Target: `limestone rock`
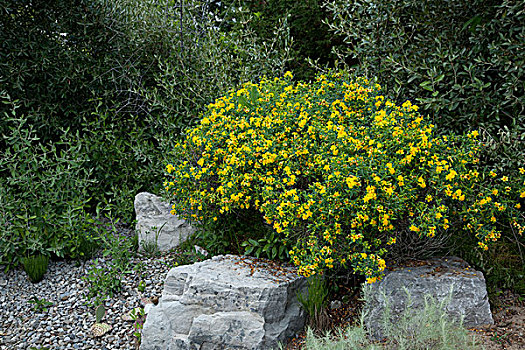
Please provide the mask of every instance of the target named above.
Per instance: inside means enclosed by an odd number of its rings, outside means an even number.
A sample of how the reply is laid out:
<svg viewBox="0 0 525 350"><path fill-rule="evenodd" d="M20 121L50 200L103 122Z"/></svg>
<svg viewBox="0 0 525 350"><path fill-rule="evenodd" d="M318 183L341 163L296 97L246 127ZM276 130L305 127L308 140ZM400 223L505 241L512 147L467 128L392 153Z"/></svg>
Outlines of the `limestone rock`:
<svg viewBox="0 0 525 350"><path fill-rule="evenodd" d="M366 327L375 339L383 336L381 332L380 325L386 302L390 305L392 316L391 322L396 322L396 316L406 309L408 301L407 292L410 297L409 310L420 310L424 309L425 295L429 295L439 302L452 295L450 303L446 307L447 314L457 320L462 316L464 327L477 327L494 323L489 304L485 280L482 273L473 269L464 261L455 257L429 260L410 266L389 269L381 281L372 284L367 302L364 308L366 315L364 320Z"/></svg>
<svg viewBox="0 0 525 350"><path fill-rule="evenodd" d="M296 292L304 292L306 287L305 278L297 275L292 267L275 268L267 261L227 255L215 257L199 263L177 267L170 270L165 281L163 294L158 305L151 308L146 320L142 334L141 350L212 349L268 349L277 348L279 342L283 342L296 333L304 326L306 316L296 297Z"/></svg>
<svg viewBox="0 0 525 350"><path fill-rule="evenodd" d="M156 242L156 248L160 251L166 251L175 248L189 236L195 232L194 228L189 225L185 220L180 219L175 215L171 215L171 208L170 204L164 201L159 197L151 193L143 192L136 195L134 203L137 223L136 228L139 235L139 247L144 251L144 247L149 245L154 247Z"/></svg>

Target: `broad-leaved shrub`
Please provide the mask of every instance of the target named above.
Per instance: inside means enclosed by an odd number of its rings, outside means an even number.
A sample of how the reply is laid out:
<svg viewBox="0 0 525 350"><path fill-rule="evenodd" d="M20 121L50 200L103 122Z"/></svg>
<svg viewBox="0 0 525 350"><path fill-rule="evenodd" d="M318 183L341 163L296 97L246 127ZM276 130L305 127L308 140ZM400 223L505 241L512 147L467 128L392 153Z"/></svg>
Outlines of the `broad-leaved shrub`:
<svg viewBox="0 0 525 350"><path fill-rule="evenodd" d="M0 142L3 146L0 156L0 262L6 269L18 265L24 257L37 255L80 258L90 253L87 247L96 245L97 236L94 231L91 215L87 212L89 199L88 190L93 183L89 178L91 170L88 166L88 160L85 147L79 139L78 134L65 129L60 130L63 134L58 142L50 144L42 144L29 118L17 112L18 102L11 100L3 91L0 95L1 102L11 107L11 111L2 115L0 126Z"/></svg>
<svg viewBox="0 0 525 350"><path fill-rule="evenodd" d="M396 235L406 230L428 238L438 236L450 230L476 236L480 249L488 249L489 243L500 238L497 221L510 219L522 233L523 211L519 213L525 197L524 168L518 181L494 172L485 174L478 166L481 146L477 130L461 136L438 136L434 124L418 112L418 107L408 100L399 106L384 98L380 86L362 78L353 79L345 73L332 72L319 76L311 83L292 83L292 73L286 73L284 78L262 79L259 84L247 83L238 91L232 91L209 105L198 126L188 131L185 140L175 146L174 154L179 155L167 168L166 189L173 200L173 212L200 223L214 222L229 214L239 215L254 208L283 240L294 245L289 254L304 276L339 267L352 268L354 273L364 275L370 283L379 279L385 266L384 257L388 246L396 243Z"/></svg>

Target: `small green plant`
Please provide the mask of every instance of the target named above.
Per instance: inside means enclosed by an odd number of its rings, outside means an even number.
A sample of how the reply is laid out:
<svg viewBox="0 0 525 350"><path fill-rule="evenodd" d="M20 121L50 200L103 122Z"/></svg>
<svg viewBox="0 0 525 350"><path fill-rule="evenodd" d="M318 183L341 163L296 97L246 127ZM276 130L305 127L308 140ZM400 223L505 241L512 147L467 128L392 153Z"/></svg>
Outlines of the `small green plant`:
<svg viewBox="0 0 525 350"><path fill-rule="evenodd" d="M151 257L152 257L156 256L159 252L158 241L161 231L165 225L167 223L164 223L161 227L157 229L157 227L152 227L153 230L155 230L154 235L154 239L146 239L142 241L142 249L145 255Z"/></svg>
<svg viewBox="0 0 525 350"><path fill-rule="evenodd" d="M90 269L84 279L90 284L86 295L90 301L89 304L93 306L101 303L109 297L113 297L116 292L120 291L121 285L121 281L118 269L111 267L105 267L99 266L99 260L95 258L94 264L95 266Z"/></svg>
<svg viewBox="0 0 525 350"><path fill-rule="evenodd" d="M96 310L96 323L101 323L102 320L105 315L106 311L104 306L103 305L99 305Z"/></svg>
<svg viewBox="0 0 525 350"><path fill-rule="evenodd" d="M289 251L291 247L287 246L279 235L274 232L265 237L261 238L257 240L251 238L241 244L245 249L245 254L247 255L254 254L258 258L262 255L268 258L273 260L278 259L283 261L289 258Z"/></svg>
<svg viewBox="0 0 525 350"><path fill-rule="evenodd" d="M298 300L308 315L309 325L314 330L319 332L327 328L328 324L328 318L326 309L327 303L328 289L322 276L316 274L309 277L307 283L308 288L306 293L297 293Z"/></svg>
<svg viewBox="0 0 525 350"><path fill-rule="evenodd" d="M85 232L87 233L83 235L79 235L78 239L77 248L77 253L79 258L85 261L93 257L97 252L100 247L100 241L98 237L90 232ZM95 222L92 218L88 221L93 225Z"/></svg>
<svg viewBox="0 0 525 350"><path fill-rule="evenodd" d="M110 263L100 261L99 259L95 259L91 268L88 273L84 278L90 284L86 295L91 305L97 305L109 297L113 297L115 293L120 291L122 274L129 272L131 255L133 255L132 242L128 237L121 235L117 230L115 226L119 220L113 220L109 219L109 223L100 223L98 228L102 231L100 236L103 242L103 250L102 255L105 260L110 260Z"/></svg>
<svg viewBox="0 0 525 350"><path fill-rule="evenodd" d="M205 260L208 256L197 250L192 246L183 247L176 252L176 256L170 267L173 267L192 264L198 262Z"/></svg>
<svg viewBox="0 0 525 350"><path fill-rule="evenodd" d="M144 293L146 288L146 283L144 281L140 281L138 284L137 289L142 293Z"/></svg>
<svg viewBox="0 0 525 350"><path fill-rule="evenodd" d="M144 278L145 277L146 265L144 262L140 261L135 264L135 265L132 269L137 279L142 282L142 281ZM139 283L139 288L140 286L140 282Z"/></svg>
<svg viewBox="0 0 525 350"><path fill-rule="evenodd" d="M39 312L47 312L49 307L53 305L53 303L48 301L44 299L40 299L36 297L34 297L29 300L28 299L28 303L33 304L34 311Z"/></svg>
<svg viewBox="0 0 525 350"><path fill-rule="evenodd" d="M137 233L135 232L136 233L132 235L131 239L132 245L131 243L132 249L134 252L138 251L139 247L139 237Z"/></svg>
<svg viewBox="0 0 525 350"><path fill-rule="evenodd" d="M136 308L132 310L130 314L131 318L135 321L133 327L134 327L134 331L133 335L136 337L136 341L139 346L141 342L141 331L143 328L146 316L145 313L144 308L140 307L142 308Z"/></svg>
<svg viewBox="0 0 525 350"><path fill-rule="evenodd" d="M159 253L159 249L156 241L151 240L147 240L142 242L142 249L145 255L150 257L154 257L155 256Z"/></svg>
<svg viewBox="0 0 525 350"><path fill-rule="evenodd" d="M49 263L49 257L41 254L36 255L28 257L22 259L22 263L24 267L24 269L32 283L36 283L40 282L45 274Z"/></svg>

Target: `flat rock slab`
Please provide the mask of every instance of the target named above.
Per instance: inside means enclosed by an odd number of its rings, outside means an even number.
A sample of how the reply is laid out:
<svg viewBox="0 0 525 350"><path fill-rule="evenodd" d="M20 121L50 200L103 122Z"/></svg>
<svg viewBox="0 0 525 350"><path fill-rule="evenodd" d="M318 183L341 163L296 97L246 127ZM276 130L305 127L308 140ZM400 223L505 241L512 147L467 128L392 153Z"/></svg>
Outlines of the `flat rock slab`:
<svg viewBox="0 0 525 350"><path fill-rule="evenodd" d="M296 274L295 268L276 265L270 261L228 255L216 257L199 263L172 268L167 275L161 300L158 305L151 308L147 317L142 333L141 350L210 349L268 349L277 348L279 342L284 342L303 328L306 316L295 296L297 292L305 292L306 288L305 278Z"/></svg>
<svg viewBox="0 0 525 350"><path fill-rule="evenodd" d="M424 309L426 295L430 295L439 303L452 294L450 302L446 306L447 313L456 320L463 316L463 325L467 327L477 327L494 324L488 300L485 280L482 273L473 269L464 260L454 257L440 259L434 259L413 263L403 267L395 267L388 270L381 281L372 284L368 299L363 310L366 312L365 325L374 338L381 338L382 334L380 326L386 303L390 306L392 315L391 322L396 322L396 316L406 309L417 312Z"/></svg>
<svg viewBox="0 0 525 350"><path fill-rule="evenodd" d="M171 205L155 195L147 192L143 192L136 195L134 202L137 223L136 228L139 239L139 246L141 250L145 250L145 245L151 245L160 251L166 251L175 248L195 232L194 228L187 222L181 219L177 216L171 214Z"/></svg>

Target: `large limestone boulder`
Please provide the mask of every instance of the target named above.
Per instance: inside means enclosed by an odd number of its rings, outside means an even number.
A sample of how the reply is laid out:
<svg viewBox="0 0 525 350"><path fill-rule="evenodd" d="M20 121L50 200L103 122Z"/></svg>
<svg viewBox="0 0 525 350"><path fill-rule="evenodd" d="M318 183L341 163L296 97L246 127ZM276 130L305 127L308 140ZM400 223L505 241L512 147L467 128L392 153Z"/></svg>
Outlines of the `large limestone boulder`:
<svg viewBox="0 0 525 350"><path fill-rule="evenodd" d="M194 228L187 222L171 214L171 205L155 195L147 192L143 192L136 195L134 203L137 223L136 227L139 237L139 246L142 250L147 245L154 246L161 251L166 251L176 247L188 237L195 232Z"/></svg>
<svg viewBox="0 0 525 350"><path fill-rule="evenodd" d="M397 316L405 309L415 312L424 308L425 302L425 295L431 295L438 303L451 296L450 302L446 306L446 313L458 321L461 316L465 327L478 327L494 323L489 304L485 280L482 273L473 269L464 260L454 257L440 259L434 259L414 263L409 266L393 268L387 271L383 279L371 285L364 309L366 313L365 320L365 325L373 337L378 338L383 336L380 328L381 318L384 312L386 303L390 306L392 317L390 322L396 322Z"/></svg>
<svg viewBox="0 0 525 350"><path fill-rule="evenodd" d="M301 329L305 322L305 315L296 298L296 292L304 292L306 287L305 278L297 275L294 268L273 266L270 262L227 255L215 257L199 263L173 268L167 275L162 296L158 305L151 308L147 317L142 333L141 350L212 349L270 349L278 347L278 342L283 342Z"/></svg>

